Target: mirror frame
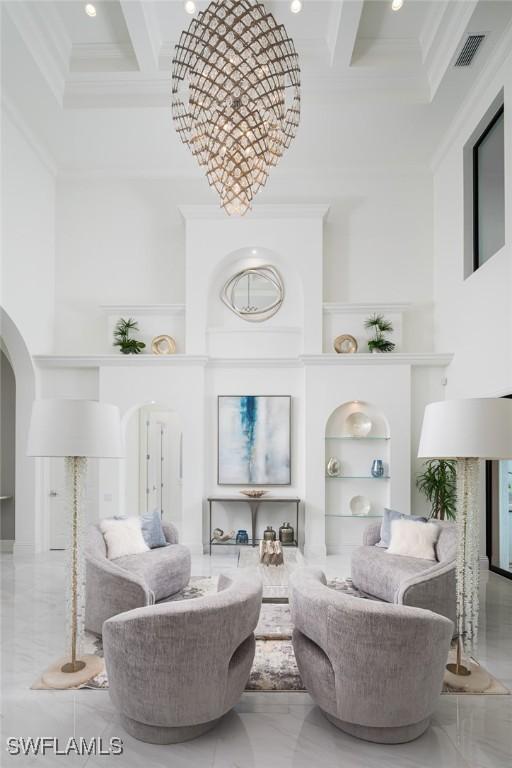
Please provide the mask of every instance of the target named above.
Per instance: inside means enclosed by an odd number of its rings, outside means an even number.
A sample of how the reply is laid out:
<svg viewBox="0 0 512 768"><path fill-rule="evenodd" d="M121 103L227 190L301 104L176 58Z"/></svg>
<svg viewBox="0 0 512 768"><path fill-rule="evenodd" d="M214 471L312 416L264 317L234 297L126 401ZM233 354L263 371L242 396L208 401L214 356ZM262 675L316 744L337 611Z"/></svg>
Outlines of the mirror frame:
<svg viewBox="0 0 512 768"><path fill-rule="evenodd" d="M256 267L249 267L239 271L228 279L224 285L221 292L220 297L222 301L235 315L248 322L262 322L269 319L277 313L281 307L285 297L285 293L283 280L277 269L271 265L266 264ZM264 279L273 284L277 291L277 297L275 301L260 310L252 311L245 311L237 307L234 296L236 288L243 278L252 274L256 275Z"/></svg>

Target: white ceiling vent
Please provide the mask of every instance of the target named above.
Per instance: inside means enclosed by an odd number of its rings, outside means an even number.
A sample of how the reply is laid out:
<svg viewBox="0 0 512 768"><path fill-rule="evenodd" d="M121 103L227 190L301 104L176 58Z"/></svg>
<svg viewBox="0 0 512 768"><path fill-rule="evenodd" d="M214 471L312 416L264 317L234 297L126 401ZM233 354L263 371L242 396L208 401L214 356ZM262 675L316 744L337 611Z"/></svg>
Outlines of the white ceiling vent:
<svg viewBox="0 0 512 768"><path fill-rule="evenodd" d="M454 67L465 67L470 66L480 46L485 38L485 34L471 34L467 36L454 63Z"/></svg>

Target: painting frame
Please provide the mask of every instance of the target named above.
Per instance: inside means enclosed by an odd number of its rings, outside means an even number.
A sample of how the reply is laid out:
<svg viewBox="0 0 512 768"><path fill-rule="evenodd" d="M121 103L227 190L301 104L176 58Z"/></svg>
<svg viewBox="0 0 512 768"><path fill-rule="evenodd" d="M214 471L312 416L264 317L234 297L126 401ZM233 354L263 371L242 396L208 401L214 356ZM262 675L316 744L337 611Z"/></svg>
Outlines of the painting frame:
<svg viewBox="0 0 512 768"><path fill-rule="evenodd" d="M292 395L258 394L230 394L230 395L217 395L217 485L221 486L274 487L289 487L292 483ZM240 482L231 482L223 479L221 468L222 442L223 437L221 429L221 410L222 402L226 399L239 399L251 397L252 398L279 399L286 400L287 404L287 418L286 423L287 433L287 468L288 474L286 482L257 482L241 480Z"/></svg>

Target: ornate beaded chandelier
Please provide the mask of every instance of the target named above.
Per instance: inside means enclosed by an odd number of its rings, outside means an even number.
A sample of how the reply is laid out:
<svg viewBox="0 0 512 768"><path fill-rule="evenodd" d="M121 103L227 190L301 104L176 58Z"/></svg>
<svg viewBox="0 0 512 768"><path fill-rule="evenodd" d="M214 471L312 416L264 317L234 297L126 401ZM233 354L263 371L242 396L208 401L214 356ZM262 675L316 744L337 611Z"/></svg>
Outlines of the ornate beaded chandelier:
<svg viewBox="0 0 512 768"><path fill-rule="evenodd" d="M172 113L178 134L205 170L208 180L220 196L221 204L228 214L243 214L250 208L252 199L266 182L271 167L275 166L295 136L300 119L300 68L293 41L289 38L283 25L279 25L262 4L246 0L214 0L182 33L174 53L172 73Z"/></svg>

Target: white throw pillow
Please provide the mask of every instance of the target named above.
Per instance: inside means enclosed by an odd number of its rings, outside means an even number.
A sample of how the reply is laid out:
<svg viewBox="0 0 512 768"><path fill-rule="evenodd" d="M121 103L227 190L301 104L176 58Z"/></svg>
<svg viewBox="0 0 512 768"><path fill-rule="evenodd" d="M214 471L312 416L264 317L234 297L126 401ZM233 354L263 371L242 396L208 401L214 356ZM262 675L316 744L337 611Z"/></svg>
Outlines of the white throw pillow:
<svg viewBox="0 0 512 768"><path fill-rule="evenodd" d="M391 541L387 551L388 554L400 555L435 561L436 560L435 547L439 534L440 530L439 526L431 522L419 525L417 522L401 519L392 521L391 526Z"/></svg>
<svg viewBox="0 0 512 768"><path fill-rule="evenodd" d="M118 518L111 518L100 520L100 530L102 531L107 547L107 555L108 559L115 559L119 557L150 551L144 539L141 528L141 521L139 517Z"/></svg>

